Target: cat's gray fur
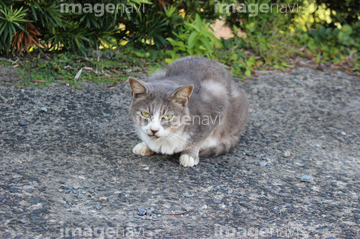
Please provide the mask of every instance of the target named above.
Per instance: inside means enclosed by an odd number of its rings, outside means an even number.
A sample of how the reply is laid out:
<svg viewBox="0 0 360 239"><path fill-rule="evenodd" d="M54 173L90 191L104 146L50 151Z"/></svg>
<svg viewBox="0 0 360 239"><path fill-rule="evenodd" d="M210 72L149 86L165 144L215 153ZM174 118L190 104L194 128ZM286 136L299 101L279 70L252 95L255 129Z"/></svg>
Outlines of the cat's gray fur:
<svg viewBox="0 0 360 239"><path fill-rule="evenodd" d="M133 152L142 155L149 155L153 152L171 154L181 152L180 164L184 166L195 166L199 161L199 157L222 154L230 151L237 145L240 133L248 119L248 102L244 92L231 78L230 74L219 62L205 58L192 56L179 59L167 66L165 71L159 72L152 75L145 82L129 78L133 99L130 109L130 115L136 126L139 136L143 142L134 147ZM173 115L172 119L168 121L161 117L165 115ZM144 117L141 112L148 112L152 117ZM182 120L175 124L175 120L182 119L186 117L191 121Z"/></svg>

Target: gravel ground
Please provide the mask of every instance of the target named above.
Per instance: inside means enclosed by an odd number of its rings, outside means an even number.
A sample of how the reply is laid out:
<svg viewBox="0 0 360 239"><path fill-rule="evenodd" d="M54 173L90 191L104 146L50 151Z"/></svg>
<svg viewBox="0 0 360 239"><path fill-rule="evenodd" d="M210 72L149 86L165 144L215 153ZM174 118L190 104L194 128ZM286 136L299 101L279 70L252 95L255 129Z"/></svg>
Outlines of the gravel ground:
<svg viewBox="0 0 360 239"><path fill-rule="evenodd" d="M130 101L128 84L121 84L110 90L108 85L81 84L82 89L54 84L47 88L28 88L20 89L6 85L10 80L7 68L0 67L0 143L0 236L4 238L115 238L278 238L360 238L360 97L360 80L343 72L316 71L308 68L295 68L290 74L274 71L259 72L259 78L249 80L249 84L238 83L247 91L251 109L250 119L239 145L234 151L226 155L210 158L202 158L198 166L189 169L179 166L178 155L171 156L157 155L142 157L131 154L132 147L139 142L129 119L128 110Z"/></svg>

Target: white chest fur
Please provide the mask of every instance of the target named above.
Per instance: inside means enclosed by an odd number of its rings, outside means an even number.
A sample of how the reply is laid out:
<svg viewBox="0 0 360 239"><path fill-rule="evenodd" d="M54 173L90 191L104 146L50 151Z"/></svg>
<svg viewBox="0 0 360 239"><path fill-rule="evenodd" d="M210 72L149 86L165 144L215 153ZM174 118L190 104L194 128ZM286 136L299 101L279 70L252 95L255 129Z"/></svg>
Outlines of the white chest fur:
<svg viewBox="0 0 360 239"><path fill-rule="evenodd" d="M180 132L155 139L154 139L150 137L145 133L144 132L140 132L140 137L147 146L153 151L159 153L165 154L169 154L169 155L183 151L188 141L189 135L183 132Z"/></svg>

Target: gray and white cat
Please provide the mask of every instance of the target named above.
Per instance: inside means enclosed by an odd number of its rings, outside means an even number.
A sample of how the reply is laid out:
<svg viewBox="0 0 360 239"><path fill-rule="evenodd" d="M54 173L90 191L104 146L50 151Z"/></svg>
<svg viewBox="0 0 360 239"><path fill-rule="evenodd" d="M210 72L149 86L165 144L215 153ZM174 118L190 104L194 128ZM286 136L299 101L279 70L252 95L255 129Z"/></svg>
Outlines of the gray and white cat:
<svg viewBox="0 0 360 239"><path fill-rule="evenodd" d="M167 66L165 71L155 73L148 78L146 83L133 78L129 78L133 100L129 111L139 136L142 141L133 148L133 153L144 156L156 153L170 154L181 153L180 164L185 167L191 167L199 163L199 157L222 154L230 151L238 144L240 132L243 128L248 118L248 102L244 92L231 78L230 74L219 62L200 57L191 56L178 59Z"/></svg>

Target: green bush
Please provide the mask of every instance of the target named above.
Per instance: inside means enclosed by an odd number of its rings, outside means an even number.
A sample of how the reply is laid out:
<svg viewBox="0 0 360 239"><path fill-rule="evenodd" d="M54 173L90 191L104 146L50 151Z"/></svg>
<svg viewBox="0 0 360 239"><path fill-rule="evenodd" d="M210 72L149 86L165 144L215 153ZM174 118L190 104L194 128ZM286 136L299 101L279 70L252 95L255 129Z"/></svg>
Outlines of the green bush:
<svg viewBox="0 0 360 239"><path fill-rule="evenodd" d="M260 32L264 35L270 35L274 34L274 31L288 31L288 27L292 25L292 20L298 13L298 9L302 2L295 2L291 0L284 0L280 2L277 0L248 0L242 1L232 0L228 0L223 3L218 4L218 11L225 13L227 13L226 22L231 28L236 27L248 35L255 34Z"/></svg>
<svg viewBox="0 0 360 239"><path fill-rule="evenodd" d="M173 47L173 50L167 51L167 54L171 56L171 58L167 58L165 62L170 63L177 59L181 56L180 53L187 55L201 56L205 55L210 59L215 48L215 44L220 48L222 47L222 43L209 31L210 29L209 25L205 23L205 21L201 19L199 15L196 15L194 22L190 20L186 22L183 27L176 36L176 39L168 38L167 39Z"/></svg>
<svg viewBox="0 0 360 239"><path fill-rule="evenodd" d="M85 54L93 49L98 49L102 46L109 47L119 45L125 42L134 46L154 46L160 48L170 44L165 38L174 38L176 33L183 30L184 24L198 15L207 21L216 20L219 16L214 9L214 1L192 1L186 0L170 1L125 0L105 0L100 3L96 0L90 0L85 3L80 0L71 0L67 1L59 0L52 1L42 0L32 0L20 1L6 0L0 2L0 53L8 55L15 52L27 51L36 45L43 51L64 50L78 52ZM110 11L105 8L111 4L116 7ZM16 42L13 41L17 35Z"/></svg>
<svg viewBox="0 0 360 239"><path fill-rule="evenodd" d="M334 28L336 23L352 25L353 24L359 23L360 11L359 5L359 1L357 0L347 0L343 1L335 0L316 0L317 7L323 4L324 4L326 8L330 10L330 16L332 21L329 24L325 21L321 21L315 22L323 26L328 27Z"/></svg>
<svg viewBox="0 0 360 239"><path fill-rule="evenodd" d="M31 42L38 42L34 39L41 39L42 50L57 50L59 49L77 51L86 54L86 48L93 48L98 49L101 44L114 44L111 40L116 30L117 14L106 14L96 17L94 13L83 14L78 13L79 8L74 7L82 1L63 2L58 0L54 1L39 0L15 1L6 0L0 3L0 24L1 38L0 52L7 55L15 50L20 52L24 49L27 50L35 44L27 44L26 39L31 39ZM30 26L35 31L39 32L38 37L25 29ZM13 42L15 36L22 33L25 37L17 38L17 42ZM118 1L112 1L103 1L104 4L112 2L116 3ZM89 1L90 4L96 4L96 1Z"/></svg>
<svg viewBox="0 0 360 239"><path fill-rule="evenodd" d="M125 26L125 29L116 37L124 39L134 46L142 46L142 47L154 44L158 48L162 48L170 44L166 39L174 39L178 34L184 30L185 23L190 20L195 20L196 15L199 15L201 19L211 22L219 18L220 14L215 12L214 1L193 1L187 0L173 1L171 0L167 1L155 0L151 6L146 9L146 14L141 14L133 13L123 17L118 21Z"/></svg>

